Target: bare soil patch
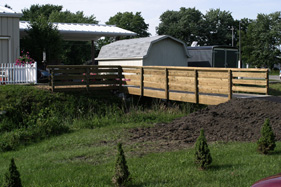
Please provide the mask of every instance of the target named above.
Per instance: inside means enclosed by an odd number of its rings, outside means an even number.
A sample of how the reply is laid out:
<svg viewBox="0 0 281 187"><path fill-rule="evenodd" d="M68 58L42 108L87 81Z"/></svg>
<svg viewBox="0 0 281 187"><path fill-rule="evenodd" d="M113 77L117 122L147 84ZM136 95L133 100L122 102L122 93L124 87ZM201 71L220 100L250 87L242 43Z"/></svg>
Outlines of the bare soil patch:
<svg viewBox="0 0 281 187"><path fill-rule="evenodd" d="M204 128L206 137L209 142L221 141L225 142L234 141L242 141L251 142L259 140L260 134L260 130L266 118L270 118L270 123L276 135L276 140L281 141L281 97L267 97L269 98L257 99L234 99L222 104L214 106L209 106L206 108L188 115L188 116L177 119L167 124L156 124L152 127L146 128L140 128L130 129L130 141L136 143L138 142L148 149L156 151L174 150L193 145L199 135L200 129Z"/></svg>

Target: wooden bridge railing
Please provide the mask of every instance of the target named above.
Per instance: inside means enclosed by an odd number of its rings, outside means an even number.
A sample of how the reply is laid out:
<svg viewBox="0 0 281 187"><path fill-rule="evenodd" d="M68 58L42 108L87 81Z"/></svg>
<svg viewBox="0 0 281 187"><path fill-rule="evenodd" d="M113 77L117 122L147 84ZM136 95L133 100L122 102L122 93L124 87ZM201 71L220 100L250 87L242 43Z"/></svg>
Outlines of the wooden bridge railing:
<svg viewBox="0 0 281 187"><path fill-rule="evenodd" d="M268 73L267 69L212 68L174 67L159 67L145 66L141 67L137 66L48 66L51 72L51 77L50 84L52 90L81 89L93 90L102 89L117 89L122 92L130 94L179 101L204 104L210 105L214 105L225 102L231 98L234 92L268 94Z"/></svg>

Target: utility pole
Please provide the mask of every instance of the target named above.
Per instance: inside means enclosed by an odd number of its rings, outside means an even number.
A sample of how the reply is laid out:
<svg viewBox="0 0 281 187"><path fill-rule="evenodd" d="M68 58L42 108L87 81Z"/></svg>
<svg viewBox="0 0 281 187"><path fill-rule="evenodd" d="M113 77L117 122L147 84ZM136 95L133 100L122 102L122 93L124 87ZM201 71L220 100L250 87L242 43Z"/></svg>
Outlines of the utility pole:
<svg viewBox="0 0 281 187"><path fill-rule="evenodd" d="M232 31L232 47L234 47L234 29L233 25L231 29Z"/></svg>
<svg viewBox="0 0 281 187"><path fill-rule="evenodd" d="M241 21L239 21L239 65L238 65L240 69L242 67L242 63L241 50Z"/></svg>

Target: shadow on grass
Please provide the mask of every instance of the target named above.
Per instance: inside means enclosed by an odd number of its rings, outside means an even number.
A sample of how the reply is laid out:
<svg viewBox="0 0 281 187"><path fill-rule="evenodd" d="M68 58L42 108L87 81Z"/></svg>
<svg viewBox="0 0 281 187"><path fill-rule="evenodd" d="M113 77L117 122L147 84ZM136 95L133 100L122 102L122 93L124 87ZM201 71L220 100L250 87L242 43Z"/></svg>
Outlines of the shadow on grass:
<svg viewBox="0 0 281 187"><path fill-rule="evenodd" d="M213 171L221 170L226 169L232 168L234 165L238 165L236 164L231 165L229 164L225 164L223 165L210 165L208 168L208 170Z"/></svg>
<svg viewBox="0 0 281 187"><path fill-rule="evenodd" d="M281 155L281 150L277 150L272 152L268 155Z"/></svg>
<svg viewBox="0 0 281 187"><path fill-rule="evenodd" d="M280 96L281 95L281 91L276 89L270 88L269 89L269 95L278 96Z"/></svg>

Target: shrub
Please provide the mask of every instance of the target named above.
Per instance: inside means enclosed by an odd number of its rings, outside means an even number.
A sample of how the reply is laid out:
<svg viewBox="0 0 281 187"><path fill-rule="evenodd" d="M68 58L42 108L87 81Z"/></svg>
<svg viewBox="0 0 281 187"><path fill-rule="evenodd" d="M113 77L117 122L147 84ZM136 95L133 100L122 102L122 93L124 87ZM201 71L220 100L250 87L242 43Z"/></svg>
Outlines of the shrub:
<svg viewBox="0 0 281 187"><path fill-rule="evenodd" d="M275 149L276 145L275 140L275 136L272 129L270 125L269 119L266 119L261 129L261 136L259 140L257 142L258 146L257 151L263 154L267 154Z"/></svg>
<svg viewBox="0 0 281 187"><path fill-rule="evenodd" d="M123 149L122 148L122 144L120 143L119 142L117 146L118 148L118 152L116 161L115 166L115 173L112 179L113 184L116 186L125 186L130 180L129 174L130 175L126 161Z"/></svg>
<svg viewBox="0 0 281 187"><path fill-rule="evenodd" d="M200 168L201 169L206 169L207 166L211 164L212 160L212 159L209 148L208 147L207 141L204 134L204 130L202 128L200 131L200 135L197 139L196 143L195 144L195 162Z"/></svg>
<svg viewBox="0 0 281 187"><path fill-rule="evenodd" d="M12 157L11 162L9 167L9 171L5 174L3 187L22 187L20 176L20 175L19 171L18 171L13 158Z"/></svg>

